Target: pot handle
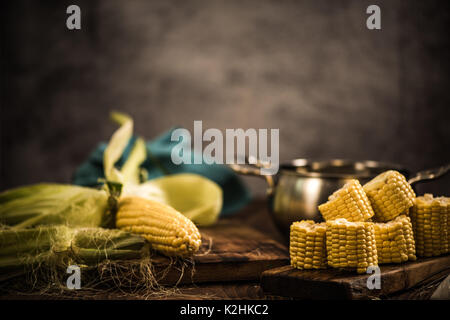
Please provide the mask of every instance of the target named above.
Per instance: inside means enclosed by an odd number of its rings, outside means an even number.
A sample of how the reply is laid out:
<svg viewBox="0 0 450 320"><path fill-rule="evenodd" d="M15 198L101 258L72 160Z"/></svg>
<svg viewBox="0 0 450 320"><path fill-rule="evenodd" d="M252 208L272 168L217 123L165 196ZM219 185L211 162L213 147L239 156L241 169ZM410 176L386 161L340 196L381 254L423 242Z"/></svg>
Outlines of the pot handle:
<svg viewBox="0 0 450 320"><path fill-rule="evenodd" d="M420 182L427 180L431 180L436 179L444 175L450 171L450 164L446 164L448 165L441 166L436 168L434 168L427 170L421 171L417 173L411 178L408 181L411 185Z"/></svg>
<svg viewBox="0 0 450 320"><path fill-rule="evenodd" d="M272 194L274 190L275 183L272 175L265 175L261 174L260 168L261 167L257 164L253 166L249 165L229 164L228 163L228 167L229 167L236 173L243 175L260 177L265 179L268 185L267 192L268 196Z"/></svg>

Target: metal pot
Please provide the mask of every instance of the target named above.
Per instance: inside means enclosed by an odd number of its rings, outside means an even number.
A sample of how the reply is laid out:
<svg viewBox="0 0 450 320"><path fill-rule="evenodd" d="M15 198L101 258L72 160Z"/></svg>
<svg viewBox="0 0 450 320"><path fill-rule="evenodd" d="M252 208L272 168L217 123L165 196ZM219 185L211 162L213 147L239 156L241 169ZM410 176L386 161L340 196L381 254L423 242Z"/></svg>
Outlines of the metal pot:
<svg viewBox="0 0 450 320"><path fill-rule="evenodd" d="M316 161L305 159L296 159L279 167L281 168L275 176L260 175L260 165L251 166L235 165L229 165L236 173L264 177L269 185L267 191L271 215L276 225L283 234L289 234L289 229L292 222L307 219L322 222L323 218L317 208L319 204L326 202L329 196L351 179L357 179L363 184L367 182L379 174L387 170L396 170L403 174L411 185L424 180L434 179L443 175L450 170L450 165L445 166L412 174L400 165L371 161L356 161L336 159L325 161Z"/></svg>

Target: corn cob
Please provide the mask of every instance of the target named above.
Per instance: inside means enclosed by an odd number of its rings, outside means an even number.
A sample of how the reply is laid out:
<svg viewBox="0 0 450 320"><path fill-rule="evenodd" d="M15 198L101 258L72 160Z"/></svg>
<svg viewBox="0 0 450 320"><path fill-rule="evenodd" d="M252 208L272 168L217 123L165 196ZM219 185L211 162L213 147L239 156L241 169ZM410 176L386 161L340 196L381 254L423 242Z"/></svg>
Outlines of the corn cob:
<svg viewBox="0 0 450 320"><path fill-rule="evenodd" d="M4 279L17 272L23 272L37 268L44 263L48 268L55 267L61 262L67 267L68 261L78 264L94 265L105 260L125 260L141 258L145 254L146 244L145 239L138 235L134 235L117 229L89 228L71 228L64 225L55 225L53 226L43 226L32 228L0 228L0 273Z"/></svg>
<svg viewBox="0 0 450 320"><path fill-rule="evenodd" d="M317 207L326 221L333 220L340 218L344 218L348 221L353 222L361 222L370 218L375 214L370 204L369 200L364 192L362 187L358 180L353 179L348 182L340 189L336 191L328 198L328 202L322 204Z"/></svg>
<svg viewBox="0 0 450 320"><path fill-rule="evenodd" d="M116 220L116 226L121 229L134 233L140 234L150 242L152 248L168 256L175 256L186 257L198 251L201 244L201 237L199 231L193 222L171 207L162 203L151 200L138 197L125 197L120 200Z"/></svg>
<svg viewBox="0 0 450 320"><path fill-rule="evenodd" d="M376 220L382 222L390 221L402 213L407 213L407 210L414 204L415 194L413 190L403 175L398 172L393 170L389 170L377 176L363 186L363 188L369 199L375 213L374 218Z"/></svg>
<svg viewBox="0 0 450 320"><path fill-rule="evenodd" d="M449 229L450 231L450 198L444 197L439 197L433 198L433 195L429 194L425 194L424 196L416 198L416 202L410 211L417 251L417 255L427 257L436 256L447 253L449 252L450 238Z"/></svg>
<svg viewBox="0 0 450 320"><path fill-rule="evenodd" d="M291 265L296 268L301 269L322 269L327 267L325 239L326 231L326 223L315 224L312 220L306 220L308 221L295 222L291 225L290 232L290 251Z"/></svg>
<svg viewBox="0 0 450 320"><path fill-rule="evenodd" d="M374 223L376 245L378 257L378 261L380 264L387 263L400 263L409 260L416 260L414 242L412 228L410 218L404 215L401 215L391 221L386 223Z"/></svg>
<svg viewBox="0 0 450 320"><path fill-rule="evenodd" d="M350 222L345 219L337 219L335 220L326 222L327 229L326 232L326 245L328 265L335 268L343 268L356 269L358 273L365 273L369 266L375 266L378 264L377 251L375 241L374 223L370 222Z"/></svg>

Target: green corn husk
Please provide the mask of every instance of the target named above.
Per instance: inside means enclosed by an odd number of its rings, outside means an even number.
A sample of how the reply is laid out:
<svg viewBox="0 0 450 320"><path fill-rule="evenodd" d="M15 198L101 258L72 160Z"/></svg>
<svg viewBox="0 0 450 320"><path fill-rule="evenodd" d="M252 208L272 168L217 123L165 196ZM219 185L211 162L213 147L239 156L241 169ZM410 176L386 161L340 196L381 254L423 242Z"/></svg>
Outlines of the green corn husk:
<svg viewBox="0 0 450 320"><path fill-rule="evenodd" d="M91 228L71 228L61 225L56 226L45 226L27 229L18 229L3 227L0 231L0 272L3 276L9 273L26 272L34 269L38 266L44 265L48 268L66 267L71 264L93 266L105 260L126 260L142 258L149 251L146 242L141 236L115 229Z"/></svg>
<svg viewBox="0 0 450 320"><path fill-rule="evenodd" d="M75 227L96 227L101 226L108 212L108 196L107 191L69 185L57 184L37 184L13 189L0 193L0 224L22 228L40 225L53 225L60 224Z"/></svg>
<svg viewBox="0 0 450 320"><path fill-rule="evenodd" d="M30 268L34 265L38 265L46 261L50 261L52 252L64 252L70 245L70 240L71 234L68 227L64 226L52 226L29 229L19 229L4 227L0 230L0 270L3 275L12 271L25 271L25 268Z"/></svg>
<svg viewBox="0 0 450 320"><path fill-rule="evenodd" d="M116 229L88 228L83 229L78 229L71 243L71 249L73 254L77 261L90 265L98 263L106 259L111 260L123 260L136 259L141 257L146 253L145 249L148 245L143 237Z"/></svg>
<svg viewBox="0 0 450 320"><path fill-rule="evenodd" d="M119 124L120 126L111 137L109 142L103 154L104 174L107 180L110 181L123 184L129 180L135 181L137 177L124 176L124 172L122 170L118 170L115 166L116 162L119 160L129 141L133 133L133 120L125 114L117 112L112 112L111 115L112 120ZM134 171L130 168L133 167L138 168L141 162L145 160L145 147L143 156L141 152L136 152L142 149L140 148L143 143L139 143L138 148L134 147L132 153L132 159L127 161L129 164L124 165L127 174L133 175Z"/></svg>

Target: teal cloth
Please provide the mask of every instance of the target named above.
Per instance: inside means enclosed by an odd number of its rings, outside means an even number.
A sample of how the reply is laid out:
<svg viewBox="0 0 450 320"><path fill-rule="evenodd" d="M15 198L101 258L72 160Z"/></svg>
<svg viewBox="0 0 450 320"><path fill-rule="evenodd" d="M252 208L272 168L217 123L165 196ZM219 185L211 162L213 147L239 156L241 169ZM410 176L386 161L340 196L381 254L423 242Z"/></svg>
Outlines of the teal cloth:
<svg viewBox="0 0 450 320"><path fill-rule="evenodd" d="M179 142L175 141L171 141L171 136L173 128L155 139L146 143L147 151L154 158L167 170L169 174L182 173L195 173L211 179L221 186L223 193L223 206L221 216L232 214L248 204L251 199L250 191L246 187L238 175L225 165L213 164L185 164L175 165L171 160L171 150ZM98 147L91 153L87 160L78 167L73 176L73 183L77 185L93 187L99 185L98 178L104 178L103 163L103 153L107 145L106 143L100 143ZM141 166L148 171L148 178L153 179L164 175L163 170L149 156ZM117 163L119 167L124 163L127 158L137 137L133 137L128 144L121 158Z"/></svg>

